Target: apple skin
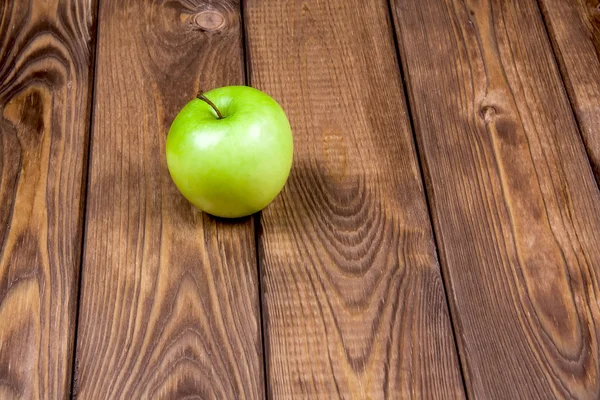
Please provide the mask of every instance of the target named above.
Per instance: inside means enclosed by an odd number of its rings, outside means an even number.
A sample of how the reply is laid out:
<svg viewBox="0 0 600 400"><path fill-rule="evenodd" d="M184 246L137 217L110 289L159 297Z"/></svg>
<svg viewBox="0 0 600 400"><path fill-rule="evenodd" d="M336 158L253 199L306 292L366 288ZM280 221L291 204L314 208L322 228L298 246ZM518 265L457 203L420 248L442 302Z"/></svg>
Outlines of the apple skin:
<svg viewBox="0 0 600 400"><path fill-rule="evenodd" d="M291 170L293 154L293 139L289 122L281 106L268 95L256 89L245 86L228 86L205 92L204 96L212 101L224 118L219 119L215 110L206 102L197 98L185 105L171 125L166 142L166 156L168 169L175 184L184 197L202 211L218 217L237 218L253 214L263 209L277 196L284 186Z"/></svg>

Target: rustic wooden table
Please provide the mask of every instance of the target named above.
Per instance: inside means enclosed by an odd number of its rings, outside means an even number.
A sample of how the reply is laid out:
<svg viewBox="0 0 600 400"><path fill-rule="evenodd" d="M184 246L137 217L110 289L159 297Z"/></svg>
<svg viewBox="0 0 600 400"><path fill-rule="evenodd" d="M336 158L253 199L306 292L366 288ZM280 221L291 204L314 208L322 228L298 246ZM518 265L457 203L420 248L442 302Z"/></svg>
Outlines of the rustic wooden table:
<svg viewBox="0 0 600 400"><path fill-rule="evenodd" d="M600 89L600 7L597 0L127 0L0 0L0 398L165 399L185 398L246 399L348 399L453 398L494 399L600 398ZM259 215L233 222L205 216L181 197L169 177L165 160L165 136L175 114L198 90L245 83L270 93L288 113L295 137L295 162L288 184L278 199Z"/></svg>

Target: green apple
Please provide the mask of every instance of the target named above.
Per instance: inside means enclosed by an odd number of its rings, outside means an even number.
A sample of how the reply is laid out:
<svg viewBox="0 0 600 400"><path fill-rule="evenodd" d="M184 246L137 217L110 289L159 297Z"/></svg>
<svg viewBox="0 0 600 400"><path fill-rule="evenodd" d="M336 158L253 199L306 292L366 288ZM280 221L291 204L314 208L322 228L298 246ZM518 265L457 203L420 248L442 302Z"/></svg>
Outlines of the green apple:
<svg viewBox="0 0 600 400"><path fill-rule="evenodd" d="M184 106L171 125L166 142L166 156L169 172L175 184L182 194L194 205L205 212L218 217L235 218L250 215L266 207L281 191L290 173L293 154L293 142L290 124L281 106L268 95L254 88L243 86L230 86L216 89L202 94Z"/></svg>

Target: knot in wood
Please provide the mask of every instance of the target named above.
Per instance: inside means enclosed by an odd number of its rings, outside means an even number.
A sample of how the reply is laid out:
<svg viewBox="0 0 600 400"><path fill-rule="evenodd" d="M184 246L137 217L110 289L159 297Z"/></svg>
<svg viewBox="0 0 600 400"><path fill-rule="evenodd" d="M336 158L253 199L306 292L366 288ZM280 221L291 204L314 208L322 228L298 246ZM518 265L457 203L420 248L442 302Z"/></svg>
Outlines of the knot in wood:
<svg viewBox="0 0 600 400"><path fill-rule="evenodd" d="M481 109L481 115L485 122L488 123L492 122L496 115L496 109L492 106L483 106Z"/></svg>
<svg viewBox="0 0 600 400"><path fill-rule="evenodd" d="M219 12L215 10L206 10L198 13L194 15L191 19L192 23L196 25L200 30L210 32L217 32L223 30L227 26L227 22L225 17Z"/></svg>

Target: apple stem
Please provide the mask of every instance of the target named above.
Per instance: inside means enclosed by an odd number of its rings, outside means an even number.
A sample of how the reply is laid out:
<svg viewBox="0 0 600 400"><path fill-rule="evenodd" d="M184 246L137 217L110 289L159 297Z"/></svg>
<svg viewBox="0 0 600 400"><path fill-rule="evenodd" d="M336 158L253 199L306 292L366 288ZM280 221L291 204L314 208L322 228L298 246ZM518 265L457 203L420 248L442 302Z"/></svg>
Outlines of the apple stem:
<svg viewBox="0 0 600 400"><path fill-rule="evenodd" d="M223 119L224 117L214 103L209 99L201 92L200 91L197 95L197 98L205 102L211 106L214 110L216 113L218 117L218 119Z"/></svg>

